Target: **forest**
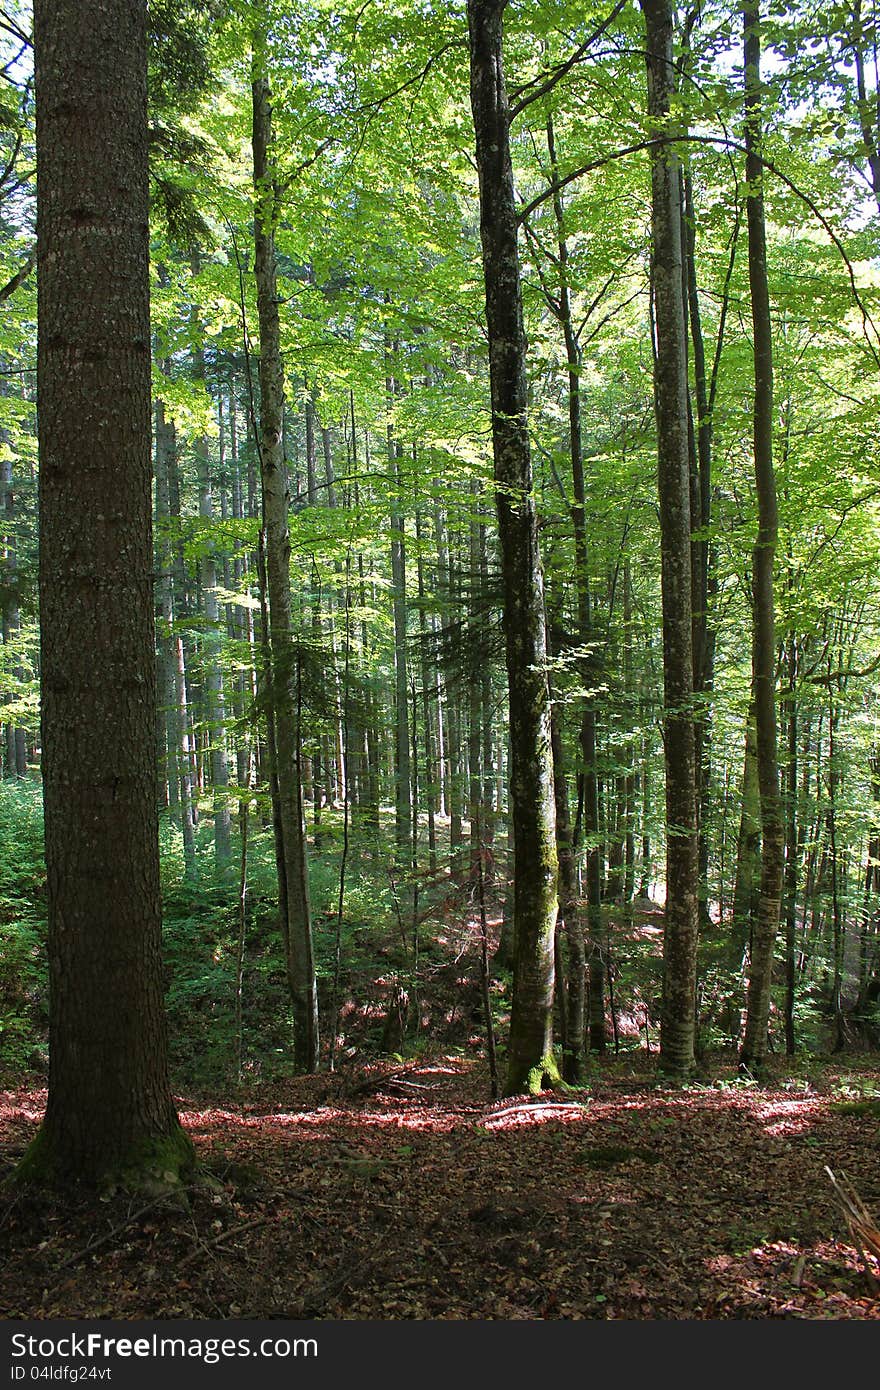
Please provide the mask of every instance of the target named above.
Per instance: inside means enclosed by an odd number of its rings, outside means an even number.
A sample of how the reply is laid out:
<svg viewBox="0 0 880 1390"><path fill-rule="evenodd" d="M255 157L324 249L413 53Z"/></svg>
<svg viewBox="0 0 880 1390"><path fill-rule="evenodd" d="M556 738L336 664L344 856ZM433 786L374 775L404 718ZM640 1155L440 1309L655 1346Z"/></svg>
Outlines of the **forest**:
<svg viewBox="0 0 880 1390"><path fill-rule="evenodd" d="M0 1315L9 1319L877 1319L880 1309L880 704L880 463L880 12L871 0L581 0L60 0L1 0L0 47Z"/></svg>

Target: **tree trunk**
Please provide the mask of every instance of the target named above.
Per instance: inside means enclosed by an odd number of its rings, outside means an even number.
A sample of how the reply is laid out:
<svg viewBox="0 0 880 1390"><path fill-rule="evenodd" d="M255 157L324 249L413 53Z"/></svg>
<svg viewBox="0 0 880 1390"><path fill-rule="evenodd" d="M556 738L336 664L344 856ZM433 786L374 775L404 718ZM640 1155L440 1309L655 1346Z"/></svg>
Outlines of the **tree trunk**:
<svg viewBox="0 0 880 1390"><path fill-rule="evenodd" d="M600 662L595 656L586 525L586 493L583 460L580 383L581 354L572 314L568 272L569 254L561 192L556 191L553 200L559 258L559 318L565 342L568 379L568 409L573 498L571 510L575 552L575 577L579 645L588 653L582 662L582 679L588 688L601 684ZM589 1035L590 1049L602 1055L606 1048L605 1009L605 958L602 943L602 851L599 832L599 785L597 763L597 714L593 695L583 698L580 735L583 766L583 827L587 840L587 911L589 948ZM547 116L547 144L553 181L559 179L553 119ZM572 851L577 851L580 825L572 839Z"/></svg>
<svg viewBox="0 0 880 1390"><path fill-rule="evenodd" d="M392 413L397 390L392 367L392 345L386 340L385 348L386 370L386 403L389 415L387 430L388 468L394 480L391 491L392 502L390 519L394 638L395 694L395 818L397 862L401 870L410 859L414 810L411 796L412 776L408 702L407 614L405 525L402 509L401 446L396 440Z"/></svg>
<svg viewBox="0 0 880 1390"><path fill-rule="evenodd" d="M577 887L572 840L567 780L558 706L555 702L551 709L551 743L553 759L557 850L559 866L559 903L558 924L565 936L568 959L564 986L561 973L557 981L557 990L564 1000L563 1013L566 1025L563 1041L563 1079L576 1086L584 1081L584 1054L586 983L586 963L583 928L577 900Z"/></svg>
<svg viewBox="0 0 880 1390"><path fill-rule="evenodd" d="M46 1119L20 1166L20 1176L60 1182L116 1180L132 1185L175 1178L192 1163L192 1149L177 1120L169 1087L163 995L155 749L156 691L153 596L146 54L146 4L138 0L107 0L85 13L77 0L39 0L35 7L39 251L38 350L43 765L50 964L50 1074Z"/></svg>
<svg viewBox="0 0 880 1390"><path fill-rule="evenodd" d="M214 510L208 438L199 435L194 447L198 478L199 516L209 533L203 538L199 572L205 624L203 650L204 685L213 798L215 861L218 871L225 872L231 861L231 822L228 798L228 767L226 750L225 701L221 656L222 640L218 595L217 562L210 531ZM194 309L193 314L196 341L192 357L192 371L194 383L206 390L204 353L199 340L201 331ZM193 274L198 274L198 257L193 259Z"/></svg>
<svg viewBox="0 0 880 1390"><path fill-rule="evenodd" d="M743 8L746 129L747 220L754 357L754 457L759 529L753 553L753 614L752 679L755 708L757 763L761 810L762 846L760 895L752 937L745 1032L740 1064L752 1071L761 1067L766 1053L774 950L778 930L782 884L784 839L778 776L775 689L774 563L778 529L776 489L772 449L773 419L773 371L772 334L766 258L764 203L762 193L759 1L746 0Z"/></svg>
<svg viewBox="0 0 880 1390"><path fill-rule="evenodd" d="M731 929L731 964L737 971L741 970L747 947L750 943L758 902L761 838L760 811L760 792L758 778L754 706L750 703L745 728L743 774L740 797L740 819L737 843Z"/></svg>
<svg viewBox="0 0 880 1390"><path fill-rule="evenodd" d="M507 1093L540 1089L546 1074L553 1077L552 1032L557 866L542 577L527 420L526 343L523 325L516 214L509 141L509 110L503 74L502 43L503 0L468 0L471 90L480 190L481 232L489 341L493 444L503 592L511 754L511 810L515 864L514 934L516 943Z"/></svg>
<svg viewBox="0 0 880 1390"><path fill-rule="evenodd" d="M12 457L0 457L0 524L3 530L3 543L0 558L0 592L2 596L2 638L4 645L12 644L20 640L20 627L19 588ZM27 731L16 721L8 721L5 726L5 745L4 776L8 779L21 779L27 776ZM24 679L24 669L16 660L12 667L12 674L20 689ZM7 432L0 429L0 452L5 452L4 446L8 443Z"/></svg>
<svg viewBox="0 0 880 1390"><path fill-rule="evenodd" d="M654 367L661 539L661 575L664 671L667 856L661 1066L672 1075L684 1075L693 1068L698 918L698 862L695 742L693 704L691 545L686 349L681 228L680 163L672 145L662 145L652 155L653 298L656 324L656 347ZM649 117L656 132L675 135L669 116L674 87L671 8L668 0L641 0L646 22Z"/></svg>
<svg viewBox="0 0 880 1390"><path fill-rule="evenodd" d="M266 579L270 613L271 699L275 720L278 815L276 819L277 859L283 865L281 919L285 925L287 973L294 1018L294 1062L299 1071L311 1072L317 1069L319 1044L317 992L311 926L300 768L300 705L298 687L298 662L294 647L290 590L289 495L281 446L283 405L284 401L274 233L278 196L274 178L272 111L264 35L254 35L252 96L253 100L253 157L255 197L255 263L260 339L260 457L266 549Z"/></svg>

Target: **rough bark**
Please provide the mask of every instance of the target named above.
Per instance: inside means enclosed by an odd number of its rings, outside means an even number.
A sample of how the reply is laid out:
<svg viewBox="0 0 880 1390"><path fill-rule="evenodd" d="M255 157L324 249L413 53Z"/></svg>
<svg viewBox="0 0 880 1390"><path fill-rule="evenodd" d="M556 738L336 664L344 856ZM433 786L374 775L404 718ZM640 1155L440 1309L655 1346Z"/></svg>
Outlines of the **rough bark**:
<svg viewBox="0 0 880 1390"><path fill-rule="evenodd" d="M537 1090L556 1071L551 1052L554 973L554 931L557 909L557 865L542 576L527 420L526 360L515 203L509 141L509 108L503 73L502 40L503 0L468 0L471 94L480 189L481 234L489 343L494 472L502 572L511 754L510 796L515 865L514 935L516 956L506 1091Z"/></svg>
<svg viewBox="0 0 880 1390"><path fill-rule="evenodd" d="M50 1075L46 1118L19 1170L22 1177L59 1181L169 1181L191 1164L191 1145L178 1124L169 1087L163 1002L155 746L156 706L153 593L146 65L146 5L143 0L103 0L85 11L76 0L38 0L35 9L38 187L38 365L41 535L42 732L50 971Z"/></svg>

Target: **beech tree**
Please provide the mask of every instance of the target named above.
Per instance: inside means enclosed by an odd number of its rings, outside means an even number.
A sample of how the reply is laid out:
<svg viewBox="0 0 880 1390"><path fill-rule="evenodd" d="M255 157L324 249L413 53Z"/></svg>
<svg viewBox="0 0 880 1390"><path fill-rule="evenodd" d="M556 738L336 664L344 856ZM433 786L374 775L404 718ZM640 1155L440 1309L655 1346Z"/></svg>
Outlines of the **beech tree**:
<svg viewBox="0 0 880 1390"><path fill-rule="evenodd" d="M776 648L774 602L774 565L778 531L778 514L773 455L773 351L761 161L760 10L758 0L747 0L743 7L745 93L748 256L753 335L754 375L753 443L758 527L752 562L753 633L752 644L752 674L756 732L756 763L759 788L762 844L760 891L750 943L750 972L745 1033L741 1055L743 1067L759 1068L765 1056L774 949L778 928L783 874L784 835L778 773L776 698Z"/></svg>
<svg viewBox="0 0 880 1390"><path fill-rule="evenodd" d="M49 930L51 1060L46 1118L19 1169L21 1176L52 1181L175 1180L191 1161L191 1146L176 1118L169 1087L163 1002L155 757L156 689L152 585L150 365L145 0L107 0L84 11L75 0L39 0L35 7L36 92L38 109L38 370L41 532L42 739Z"/></svg>
<svg viewBox="0 0 880 1390"><path fill-rule="evenodd" d="M673 145L662 142L652 153L652 278L656 333L654 374L657 429L663 623L667 852L667 892L665 930L661 1061L669 1072L685 1073L693 1067L698 913L698 867L696 769L693 703L691 532L688 438L687 357L685 323L680 162ZM647 35L648 109L654 135L666 140L675 133L670 121L674 81L672 12L668 0L642 0Z"/></svg>
<svg viewBox="0 0 880 1390"><path fill-rule="evenodd" d="M489 350L493 443L499 540L501 551L510 728L510 795L515 877L514 916L514 992L506 1089L509 1094L540 1087L545 1075L557 1073L552 1056L552 1012L554 977L554 933L557 909L557 860L543 590L527 418L526 354L509 131L510 117L503 70L502 33L506 0L469 0L471 98L476 141Z"/></svg>
<svg viewBox="0 0 880 1390"><path fill-rule="evenodd" d="M286 952L288 983L294 1016L294 1060L300 1071L315 1071L318 1060L318 1007L312 939L301 774L301 704L297 690L297 660L294 646L290 590L289 496L282 443L284 384L280 340L275 241L278 195L274 161L271 94L265 34L258 29L254 35L252 82L255 269L260 331L260 448L266 581L269 606L270 689L269 694L270 743L274 753L276 859L278 869L280 913Z"/></svg>

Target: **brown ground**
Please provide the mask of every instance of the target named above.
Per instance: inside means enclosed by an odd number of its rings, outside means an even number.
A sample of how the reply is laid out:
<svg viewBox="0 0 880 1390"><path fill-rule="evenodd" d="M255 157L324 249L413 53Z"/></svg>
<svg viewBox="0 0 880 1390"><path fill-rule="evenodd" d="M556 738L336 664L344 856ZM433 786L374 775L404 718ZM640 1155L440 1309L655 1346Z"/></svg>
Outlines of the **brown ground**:
<svg viewBox="0 0 880 1390"><path fill-rule="evenodd" d="M649 1068L613 1063L596 1070L590 1092L580 1099L546 1095L535 1101L491 1102L481 1065L450 1058L251 1090L234 1104L179 1097L181 1115L219 1189L193 1189L186 1204L127 1197L61 1202L25 1191L0 1193L0 1315L12 1318L426 1318L561 1319L734 1318L878 1319L880 1310L823 1168L847 1174L869 1207L880 1213L880 1157L877 1113L846 1113L840 1108L842 1065L826 1070L821 1081L788 1081L763 1089L722 1082L683 1090L658 1087ZM40 1120L44 1091L0 1091L0 1175L10 1169ZM860 1061L846 1075L867 1075Z"/></svg>

